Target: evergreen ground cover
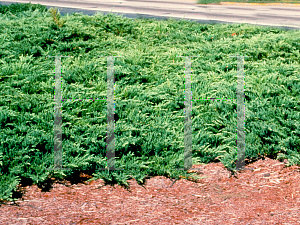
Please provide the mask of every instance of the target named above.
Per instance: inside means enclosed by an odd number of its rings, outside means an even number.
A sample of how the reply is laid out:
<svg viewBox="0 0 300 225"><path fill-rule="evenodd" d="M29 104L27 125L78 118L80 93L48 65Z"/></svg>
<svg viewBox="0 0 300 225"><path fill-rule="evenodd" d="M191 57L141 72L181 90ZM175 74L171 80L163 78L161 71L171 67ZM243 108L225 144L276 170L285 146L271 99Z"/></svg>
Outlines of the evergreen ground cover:
<svg viewBox="0 0 300 225"><path fill-rule="evenodd" d="M202 99L214 98L235 99L237 83L237 59L228 55L248 55L253 57L244 59L246 119L245 123L246 145L245 150L246 164L264 157L289 160L289 165L299 164L300 138L299 124L300 114L300 74L299 60L300 41L299 30L288 30L244 24L204 24L183 20L129 19L111 14L87 16L77 13L61 17L54 9L47 10L44 6L18 5L0 7L0 79L1 87L0 110L1 141L0 148L0 200L12 200L16 198L16 186L21 183L42 185L53 177L60 179L70 179L75 174L82 172L95 175L93 179L103 178L107 183L116 183L128 187L127 179L135 178L142 185L146 177L161 176L172 178L197 178L186 171L174 170L184 166L184 59L175 56L201 55L197 58L192 58L192 87L193 99ZM228 169L235 170L236 146L236 105L234 101L193 101L192 113L193 145L193 164L221 161ZM72 169L68 171L49 171L45 169L53 166L54 122L54 60L47 55L74 56L62 59L62 98L105 98L107 91L107 59L99 55L123 55L115 60L115 125L116 167L125 171L95 171L106 166L106 101L74 101L62 103L63 166Z"/></svg>

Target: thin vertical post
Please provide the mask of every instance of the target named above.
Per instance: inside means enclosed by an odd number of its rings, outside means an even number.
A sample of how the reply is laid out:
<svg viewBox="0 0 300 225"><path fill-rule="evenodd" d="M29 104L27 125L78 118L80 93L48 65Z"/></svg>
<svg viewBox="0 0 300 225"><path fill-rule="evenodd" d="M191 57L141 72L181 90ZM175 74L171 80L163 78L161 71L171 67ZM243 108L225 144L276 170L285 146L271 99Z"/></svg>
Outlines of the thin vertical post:
<svg viewBox="0 0 300 225"><path fill-rule="evenodd" d="M54 168L57 168L62 169L62 113L61 106L62 108L61 98L62 100L61 93L61 56L55 56L55 107L55 119L54 126L55 124L54 131L55 135L54 144Z"/></svg>
<svg viewBox="0 0 300 225"><path fill-rule="evenodd" d="M114 99L114 85L115 81L114 74L114 56L108 56L107 59L107 131L106 146L107 168L100 168L100 170L124 170L121 168L115 168L115 147L114 128L115 128L114 119L115 104Z"/></svg>
<svg viewBox="0 0 300 225"><path fill-rule="evenodd" d="M191 58L187 56L186 58L185 65L185 100L184 104L185 106L185 110L184 139L185 150L184 153L184 168L185 170L189 170L192 166L192 122L191 117L192 103L191 78Z"/></svg>
<svg viewBox="0 0 300 225"><path fill-rule="evenodd" d="M191 117L192 105L192 101L191 80L191 57L200 57L198 56L186 56L185 59L185 99L184 103L185 107L184 113L185 112L184 136L184 168L177 168L175 169L182 170L189 170L192 166L192 121ZM176 56L179 57L183 57L181 56Z"/></svg>
<svg viewBox="0 0 300 225"><path fill-rule="evenodd" d="M54 112L55 110L54 127L54 168L47 168L47 170L70 170L70 168L62 168L62 111L61 109L62 105L61 84L61 57L64 57L64 56L55 56L55 89L54 93L55 105ZM70 56L66 56L65 57L69 57Z"/></svg>
<svg viewBox="0 0 300 225"><path fill-rule="evenodd" d="M244 100L245 96L244 91L244 59L242 56L238 56L237 59L237 155L236 170L241 170L245 168L245 134L244 130L245 126L245 104Z"/></svg>
<svg viewBox="0 0 300 225"><path fill-rule="evenodd" d="M244 92L245 88L244 73L244 57L252 57L250 56L244 56L237 55L229 57L237 57L237 142L236 140L237 146L237 154L236 169L237 171L246 169L245 168L245 96Z"/></svg>
<svg viewBox="0 0 300 225"><path fill-rule="evenodd" d="M114 58L110 55L107 59L107 136L106 143L107 141L106 150L107 150L106 154L107 158L108 168L114 170L115 168L115 150L114 129L114 81L115 83L114 76Z"/></svg>

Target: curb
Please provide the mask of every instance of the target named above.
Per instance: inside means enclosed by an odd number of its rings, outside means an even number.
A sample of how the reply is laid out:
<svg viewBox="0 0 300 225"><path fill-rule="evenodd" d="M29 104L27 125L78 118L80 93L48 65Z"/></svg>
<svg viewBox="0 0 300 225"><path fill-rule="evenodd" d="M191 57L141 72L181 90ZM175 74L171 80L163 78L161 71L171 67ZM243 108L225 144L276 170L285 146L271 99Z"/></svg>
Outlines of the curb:
<svg viewBox="0 0 300 225"><path fill-rule="evenodd" d="M211 4L200 4L203 5L235 5L252 6L277 6L294 7L300 7L300 4L283 3L247 3L231 2L219 2L221 3ZM199 3L198 5L200 5Z"/></svg>

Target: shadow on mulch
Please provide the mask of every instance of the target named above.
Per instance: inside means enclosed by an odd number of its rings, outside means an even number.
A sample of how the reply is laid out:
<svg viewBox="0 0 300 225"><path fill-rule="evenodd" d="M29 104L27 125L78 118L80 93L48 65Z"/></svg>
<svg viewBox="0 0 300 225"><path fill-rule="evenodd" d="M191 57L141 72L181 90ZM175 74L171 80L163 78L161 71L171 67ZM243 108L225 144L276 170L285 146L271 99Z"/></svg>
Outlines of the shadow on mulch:
<svg viewBox="0 0 300 225"><path fill-rule="evenodd" d="M59 183L64 185L68 187L71 185L78 184L83 183L81 184L86 184L86 181L93 177L94 176L77 171L75 171L71 176L65 179L56 179L52 177L48 177L44 182L37 184L36 184L41 190L41 192L48 192L52 190L53 188L53 184L55 183ZM17 190L13 191L12 195L12 199L18 199L23 200L23 197L26 192L26 187L34 185L33 181L31 179L22 177L20 183L17 187ZM11 202L7 201L0 201L0 207L2 205L1 204L6 205L18 205L14 200L11 204Z"/></svg>
<svg viewBox="0 0 300 225"><path fill-rule="evenodd" d="M50 192L53 188L54 183L64 184L66 187L70 187L72 185L83 184L88 185L86 181L94 177L90 174L78 171L74 171L71 176L67 176L66 178L62 179L55 178L49 176L43 183L36 184L41 190L41 192ZM23 197L26 193L26 187L34 185L33 181L31 179L22 177L20 183L17 187L17 191L13 191L12 198L13 199L23 200ZM251 160L245 159L245 166L249 165L261 159L265 159L264 155L259 157ZM104 180L104 185L100 187L103 187L109 185L114 188L117 183L115 180L110 181ZM0 201L0 208L2 204L3 205L19 205L14 201ZM233 171L227 168L227 170L231 173L230 177L233 176L238 180L237 173L242 171ZM150 179L156 176L146 176L143 180L141 186L145 188L144 185L147 179ZM128 191L131 192L129 187L125 185L119 184ZM168 178L173 181L172 185L178 180L176 179ZM277 157L267 156L272 159L274 159ZM189 179L187 180L194 181ZM284 160L278 160L283 161Z"/></svg>

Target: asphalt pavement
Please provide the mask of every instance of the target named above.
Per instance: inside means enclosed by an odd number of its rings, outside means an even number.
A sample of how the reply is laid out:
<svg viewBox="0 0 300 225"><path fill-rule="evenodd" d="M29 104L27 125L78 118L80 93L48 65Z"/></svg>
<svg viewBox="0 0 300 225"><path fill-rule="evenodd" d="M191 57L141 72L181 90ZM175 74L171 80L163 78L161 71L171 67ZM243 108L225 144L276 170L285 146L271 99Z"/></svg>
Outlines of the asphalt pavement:
<svg viewBox="0 0 300 225"><path fill-rule="evenodd" d="M71 14L74 12L81 12L87 15L92 15L98 12L105 14L112 13L123 15L128 18L145 18L166 19L170 18L177 19L186 19L203 23L243 23L264 26L268 26L289 29L300 29L300 4L296 5L292 4L253 4L231 3L227 3L204 5L197 4L196 1L190 0L29 0L31 1L22 0L12 1L10 0L0 1L0 4L5 5L13 3L28 3L45 5L48 8L53 7L57 7L62 15Z"/></svg>

